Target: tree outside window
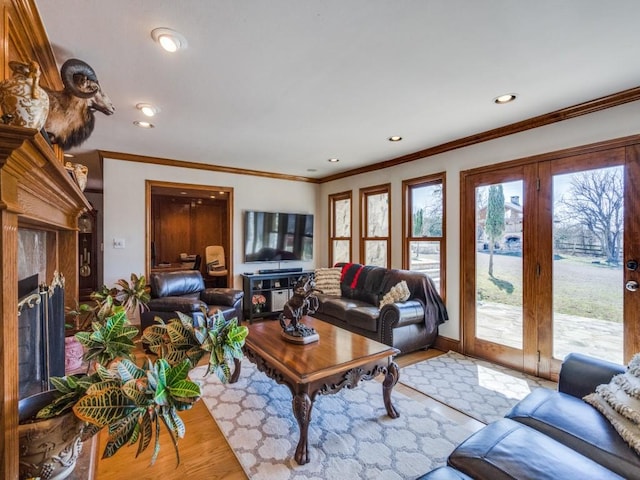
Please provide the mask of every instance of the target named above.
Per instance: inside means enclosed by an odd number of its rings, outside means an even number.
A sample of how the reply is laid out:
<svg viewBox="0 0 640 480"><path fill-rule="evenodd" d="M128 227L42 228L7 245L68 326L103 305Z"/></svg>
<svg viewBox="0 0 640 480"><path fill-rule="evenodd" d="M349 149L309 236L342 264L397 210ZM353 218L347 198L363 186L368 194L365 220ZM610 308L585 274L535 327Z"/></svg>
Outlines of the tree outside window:
<svg viewBox="0 0 640 480"><path fill-rule="evenodd" d="M445 172L432 175L403 181L403 212L404 224L403 267L410 270L423 272L433 280L440 293L444 298L445 252L445 210L444 206L445 178Z"/></svg>

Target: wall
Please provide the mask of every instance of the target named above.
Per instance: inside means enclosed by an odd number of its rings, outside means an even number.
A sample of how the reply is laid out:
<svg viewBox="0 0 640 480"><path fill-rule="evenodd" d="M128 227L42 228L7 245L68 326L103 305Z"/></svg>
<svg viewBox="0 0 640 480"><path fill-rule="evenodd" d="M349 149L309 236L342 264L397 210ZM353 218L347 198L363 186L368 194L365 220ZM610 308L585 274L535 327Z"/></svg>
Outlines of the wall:
<svg viewBox="0 0 640 480"><path fill-rule="evenodd" d="M460 291L460 195L459 174L464 170L558 150L640 133L640 101L628 104L465 148L385 169L349 177L318 185L308 183L147 164L110 159L104 159L104 282L108 285L131 272L143 272L145 268L145 179L216 186L234 187L234 285L239 288L241 283L238 275L243 272L253 272L260 268L278 268L278 264L242 264L242 211L251 209L305 213L315 213L314 261L286 264L306 268L327 265L327 198L329 194L353 190L353 239L359 236L358 188L390 182L392 186L391 204L392 266L398 269L402 264L400 243L402 236L401 198L402 180L446 170L447 244L447 304L451 320L440 327L440 334L453 339L460 339L459 299ZM127 248L120 250L112 249L112 238L125 238ZM359 258L358 242L354 240L354 260Z"/></svg>
<svg viewBox="0 0 640 480"><path fill-rule="evenodd" d="M232 242L234 246L233 257L234 286L241 289L241 281L239 274L265 268L301 267L305 269L313 269L320 253L317 239L326 234L316 215L314 229L317 233L314 245L314 262L261 263L243 264L243 249L242 215L245 210L279 211L297 213L317 213L318 184L235 174L213 172L180 167L157 165L104 158L104 185L104 283L110 285L120 278L128 278L131 272L140 273L145 272L145 181L149 180L206 185L214 187L232 187L234 191ZM125 249L113 249L113 238L125 239Z"/></svg>
<svg viewBox="0 0 640 480"><path fill-rule="evenodd" d="M446 302L451 320L440 327L439 335L460 340L460 241L460 171L540 154L640 133L640 102L635 102L502 138L385 169L324 183L320 187L319 216L322 227L327 224L328 194L353 190L353 209L354 261L358 260L360 254L358 240L360 219L358 201L360 188L391 182L391 203L392 267L400 268L402 264L401 254L402 230L402 180L439 172L446 171L446 227L447 231L446 288L447 295ZM327 263L328 235L325 227L321 236L315 235L322 254L317 260L321 265Z"/></svg>

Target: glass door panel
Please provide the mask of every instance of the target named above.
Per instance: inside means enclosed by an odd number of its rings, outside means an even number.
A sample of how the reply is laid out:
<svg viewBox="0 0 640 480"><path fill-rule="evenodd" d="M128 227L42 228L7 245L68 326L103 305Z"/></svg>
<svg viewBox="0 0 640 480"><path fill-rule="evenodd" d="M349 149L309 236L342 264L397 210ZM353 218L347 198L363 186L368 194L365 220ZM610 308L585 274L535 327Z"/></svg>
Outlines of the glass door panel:
<svg viewBox="0 0 640 480"><path fill-rule="evenodd" d="M624 166L615 166L553 175L553 279L552 283L553 313L553 359L562 360L569 352L579 352L623 364L624 337L623 326L623 272Z"/></svg>
<svg viewBox="0 0 640 480"><path fill-rule="evenodd" d="M462 257L463 270L462 289L463 345L465 353L497 362L548 378L557 378L562 361L569 352L577 352L622 364L627 363L640 347L640 240L640 143L588 151L513 167L464 173L462 236L463 240Z"/></svg>
<svg viewBox="0 0 640 480"><path fill-rule="evenodd" d="M475 311L475 334L476 338L516 349L523 349L523 181L511 181L477 187L475 191L476 204L475 211L476 238L475 271L476 300Z"/></svg>

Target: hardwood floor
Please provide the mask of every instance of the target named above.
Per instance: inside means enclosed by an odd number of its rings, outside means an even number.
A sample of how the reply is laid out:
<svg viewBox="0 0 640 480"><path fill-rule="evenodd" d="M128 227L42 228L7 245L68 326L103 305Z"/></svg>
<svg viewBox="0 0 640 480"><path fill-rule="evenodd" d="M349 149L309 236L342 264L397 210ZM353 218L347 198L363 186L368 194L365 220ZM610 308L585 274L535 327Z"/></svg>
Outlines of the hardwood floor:
<svg viewBox="0 0 640 480"><path fill-rule="evenodd" d="M186 437L179 441L181 464L176 468L176 459L170 439L164 431L161 435L161 451L155 466L148 466L151 457L152 445L138 459L134 459L136 446L123 448L114 457L98 460L95 479L100 480L118 480L129 479L142 480L205 479L209 480L222 479L234 480L247 478L241 466L203 402L199 401L191 410L180 413L187 426ZM468 423L472 429L479 429L484 425L459 412L455 411L415 390L398 383L394 390L421 402L428 404L439 413L460 423ZM441 351L432 349L411 353L397 358L396 362L401 367L441 355ZM98 455L102 453L106 439L106 432L101 432Z"/></svg>

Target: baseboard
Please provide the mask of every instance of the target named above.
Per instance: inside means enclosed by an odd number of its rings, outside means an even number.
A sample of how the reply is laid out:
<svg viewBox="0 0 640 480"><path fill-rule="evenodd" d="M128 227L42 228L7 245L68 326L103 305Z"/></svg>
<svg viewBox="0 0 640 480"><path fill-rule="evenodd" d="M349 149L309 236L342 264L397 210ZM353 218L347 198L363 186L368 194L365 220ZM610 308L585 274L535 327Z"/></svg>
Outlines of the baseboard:
<svg viewBox="0 0 640 480"><path fill-rule="evenodd" d="M462 349L460 340L453 339L446 337L438 335L434 343L433 347L439 350L446 352L452 350L459 353L462 353Z"/></svg>

